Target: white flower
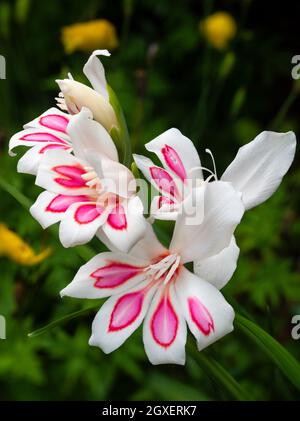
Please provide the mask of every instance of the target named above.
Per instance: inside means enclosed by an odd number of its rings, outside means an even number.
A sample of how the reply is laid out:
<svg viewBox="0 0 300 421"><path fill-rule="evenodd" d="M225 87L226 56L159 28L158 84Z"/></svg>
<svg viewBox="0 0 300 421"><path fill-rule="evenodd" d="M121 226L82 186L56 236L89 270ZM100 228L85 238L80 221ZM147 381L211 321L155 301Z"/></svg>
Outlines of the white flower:
<svg viewBox="0 0 300 421"><path fill-rule="evenodd" d="M185 364L186 322L196 339L199 351L233 330L234 312L217 288L187 270L184 264L198 259L202 260L218 253L229 244L236 226L242 217L244 208L239 195L228 182L205 183L200 187L192 190L191 194L183 202L176 222L172 240L168 249L162 246L155 236L149 224L145 237L127 254L108 252L97 255L80 269L71 283L61 291L61 295L82 298L95 298L110 297L100 309L93 323L90 344L99 347L106 353L114 351L133 333L144 320L143 335L145 350L150 361L154 364L168 363ZM188 225L190 208L196 210L204 204L204 214L197 225Z"/></svg>
<svg viewBox="0 0 300 421"><path fill-rule="evenodd" d="M169 220L176 220L181 203L190 193L193 186L203 182L202 170L208 169L201 167L200 158L191 140L181 134L179 130L171 128L144 146L147 150L156 154L162 163L164 168L157 167L149 158L138 155L133 156L137 165L144 175L161 194L153 198L151 206L151 214L153 218ZM266 200L274 193L291 164L295 155L296 139L293 132L280 133L264 131L251 142L240 148L235 158L222 176L220 180L230 182L236 190L242 194L242 199L246 210L258 205ZM230 246L217 255L200 261L196 261L194 265L195 273L209 281L219 288L223 287L231 277L235 270L239 251L234 238L231 239ZM216 174L212 174L209 178L213 177L217 179Z"/></svg>
<svg viewBox="0 0 300 421"><path fill-rule="evenodd" d="M38 198L30 210L32 214L41 224L45 228L60 221L59 237L65 247L82 244L88 241L96 234L104 241L117 247L126 253L143 235L146 225L141 201L136 195L136 182L131 172L123 165L118 162L118 154L115 146L110 136L100 124L93 120L90 111L84 108L81 112L72 118L68 125L67 130L73 149L73 155L64 150L50 150L45 153L39 165L37 173L36 184L46 190Z"/></svg>
<svg viewBox="0 0 300 421"><path fill-rule="evenodd" d="M109 94L107 88L107 84L104 67L97 56L110 56L110 53L106 50L95 50L92 54L82 70L92 85L92 88L82 83L75 81L71 75L69 75L69 79L57 80L59 86L61 91L57 100L57 104L63 111L67 111L71 114L77 114L84 106L91 110L94 119L98 121L109 133L114 127L118 127L118 121L114 110L109 101Z"/></svg>

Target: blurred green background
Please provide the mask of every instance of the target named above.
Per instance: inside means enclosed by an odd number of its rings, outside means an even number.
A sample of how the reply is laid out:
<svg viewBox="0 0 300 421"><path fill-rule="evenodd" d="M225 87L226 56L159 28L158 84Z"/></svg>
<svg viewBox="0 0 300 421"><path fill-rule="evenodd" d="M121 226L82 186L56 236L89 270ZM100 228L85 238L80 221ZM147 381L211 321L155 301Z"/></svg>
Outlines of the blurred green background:
<svg viewBox="0 0 300 421"><path fill-rule="evenodd" d="M212 166L204 151L208 147L214 152L219 176L233 158L238 148L252 139L263 129L300 132L300 86L291 76L291 57L300 53L298 20L300 9L296 1L286 1L282 4L257 1L142 0L138 1L74 0L43 2L35 0L0 0L0 54L6 58L7 80L0 80L1 107L0 122L0 223L4 223L38 252L47 246L52 246L52 254L39 265L26 267L10 259L3 249L0 258L0 313L7 318L7 340L0 340L0 399L94 400L115 399L198 400L226 400L230 397L225 390L217 387L199 364L195 355L188 355L186 366L151 366L144 353L140 329L117 351L107 357L98 349L87 345L94 311L32 338L28 338L28 333L65 315L95 303L72 299L61 300L58 293L73 277L77 269L91 256L103 248L96 239L87 247L64 249L58 241L55 229L43 231L25 208L33 202L39 192L32 176L16 173L17 160L7 155L9 137L28 122L56 103L54 99L58 91L54 79L64 77L69 69L77 80L83 80L82 68L90 53L82 51L66 54L61 39L61 27L75 23L105 18L114 24L119 38L119 46L105 62L107 79L118 95L127 119L135 152L144 153L143 145L164 130L175 126L194 141L201 154L203 165ZM268 202L247 213L237 232L237 238L241 253L236 274L223 292L236 308L240 308L288 349L296 358L300 360L300 342L291 338L292 316L300 313L299 238L300 232L299 201L300 173L298 156L277 193ZM204 355L213 356L243 386L247 388L255 399L292 400L300 398L297 390L268 359L265 354L238 329L205 351ZM220 10L228 12L236 20L237 32L226 47L219 49L210 44L199 28L199 22L209 15Z"/></svg>

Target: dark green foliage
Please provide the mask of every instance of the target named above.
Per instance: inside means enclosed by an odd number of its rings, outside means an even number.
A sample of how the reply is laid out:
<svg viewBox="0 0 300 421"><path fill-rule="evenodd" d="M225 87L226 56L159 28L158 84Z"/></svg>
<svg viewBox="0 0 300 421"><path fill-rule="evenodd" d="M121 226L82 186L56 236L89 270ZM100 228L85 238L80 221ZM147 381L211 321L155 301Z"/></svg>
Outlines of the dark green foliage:
<svg viewBox="0 0 300 421"><path fill-rule="evenodd" d="M289 0L279 7L258 1L175 1L71 1L3 0L0 4L0 53L7 59L7 80L0 80L1 109L0 117L0 222L4 222L37 250L50 245L53 249L52 255L39 266L24 268L0 256L0 313L7 318L7 340L0 342L0 399L73 399L99 400L103 399L216 400L247 398L299 400L299 370L287 354L282 355L274 342L253 327L259 339L253 339L239 316L236 330L198 356L193 343L189 346L186 366L151 366L144 353L140 328L116 353L106 356L98 349L87 346L94 309L31 338L27 334L69 314L94 306L96 302L59 297L59 291L72 279L80 265L93 255L103 250L103 246L95 240L87 246L65 250L58 241L56 229L43 231L26 210L40 191L33 183L33 177L16 173L17 160L7 156L8 139L24 124L53 105L58 90L54 80L71 70L76 79L83 80L82 67L88 56L79 52L67 57L60 42L60 27L76 22L105 17L116 25L121 41L119 49L105 62L108 80L120 100L129 126L134 152L144 153L144 143L168 128L177 127L193 139L201 155L203 165L210 166L210 159L203 151L208 147L214 152L219 176L233 158L238 148L264 129L300 131L299 86L291 77L291 57L299 52L299 5ZM225 296L241 314L245 314L271 335L296 359L300 358L300 342L291 339L292 316L300 313L299 239L300 235L300 174L298 157L277 193L266 203L247 213L237 231L237 240L241 253L236 273L224 290ZM229 51L219 52L207 46L197 27L205 13L222 9L233 13L238 25L238 33ZM165 243L171 227L159 222L155 230Z"/></svg>

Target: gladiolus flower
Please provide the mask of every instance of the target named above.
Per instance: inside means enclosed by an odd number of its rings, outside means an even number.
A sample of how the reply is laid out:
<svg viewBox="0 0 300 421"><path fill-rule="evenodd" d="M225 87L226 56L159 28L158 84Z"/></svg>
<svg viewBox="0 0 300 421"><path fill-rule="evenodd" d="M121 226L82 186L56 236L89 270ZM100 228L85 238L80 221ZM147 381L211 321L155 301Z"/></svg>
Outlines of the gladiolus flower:
<svg viewBox="0 0 300 421"><path fill-rule="evenodd" d="M110 297L101 308L93 322L90 345L99 346L106 354L114 351L135 331L144 320L143 337L146 354L153 364L172 363L185 364L186 322L197 341L198 349L201 350L233 330L234 311L217 289L204 279L199 278L185 268L184 264L198 259L203 260L223 250L230 242L235 228L243 215L244 209L240 196L229 183L222 182L206 183L195 189L183 203L176 222L172 240L168 249L162 246L155 236L149 224L145 237L127 254L108 252L97 255L79 270L73 281L61 291L61 295L82 298L95 298ZM197 224L189 225L190 209L199 209L204 203L204 213Z"/></svg>
<svg viewBox="0 0 300 421"><path fill-rule="evenodd" d="M150 159L140 155L134 155L136 164L146 177L159 192L159 196L154 197L151 206L151 214L153 218L167 220L176 220L181 204L189 195L193 187L203 183L202 169L211 173L210 178L217 180L217 175L206 168L201 167L200 158L191 140L181 134L179 130L173 128L168 130L144 146L147 150L156 154L160 160L164 168L156 166ZM293 132L283 133L269 132L265 131L260 134L251 142L240 148L235 158L221 177L222 181L230 182L236 190L242 194L242 200L246 210L254 207L265 201L275 192L289 168L294 158L296 145L296 139ZM219 288L223 287L231 277L235 269L239 250L233 237L229 246L218 255L210 257L207 261L195 262L194 268L196 273L213 283ZM222 274L218 271L219 266L223 268Z"/></svg>
<svg viewBox="0 0 300 421"><path fill-rule="evenodd" d="M143 215L143 207L141 201L136 195L136 182L131 172L123 165L118 162L118 154L115 146L110 136L100 124L93 120L90 111L84 108L69 121L67 131L73 147L73 155L64 150L50 150L45 153L39 165L37 173L36 184L45 189L31 208L31 213L41 224L45 228L60 221L59 237L65 247L86 243L96 234L102 239L103 237L120 250L126 252L143 236L146 225L146 221Z"/></svg>
<svg viewBox="0 0 300 421"><path fill-rule="evenodd" d="M68 26L62 28L62 40L66 53L70 54L77 50L86 52L90 52L96 49L105 49L112 50L118 47L118 39L115 26L110 22L104 19L100 19L82 23L78 23Z"/></svg>
<svg viewBox="0 0 300 421"><path fill-rule="evenodd" d="M51 252L51 248L47 248L40 253L36 254L34 250L20 237L14 232L8 228L5 224L1 223L0 226L0 256L5 256L18 264L28 266L35 265L39 263L48 257Z"/></svg>
<svg viewBox="0 0 300 421"><path fill-rule="evenodd" d="M235 37L237 31L237 27L236 23L234 19L229 13L223 12L217 12L207 17L201 21L199 26L201 31L204 35L210 45L219 50L227 49L230 41Z"/></svg>

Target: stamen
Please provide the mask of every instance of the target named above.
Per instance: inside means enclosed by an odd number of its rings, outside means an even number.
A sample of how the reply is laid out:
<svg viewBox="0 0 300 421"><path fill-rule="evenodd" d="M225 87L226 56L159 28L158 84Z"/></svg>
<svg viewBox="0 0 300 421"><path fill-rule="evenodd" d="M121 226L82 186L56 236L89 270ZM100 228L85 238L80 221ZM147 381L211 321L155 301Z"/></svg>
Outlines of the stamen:
<svg viewBox="0 0 300 421"><path fill-rule="evenodd" d="M214 172L216 181L218 179L217 176L216 166L214 157L210 149L205 149L205 152L209 154L211 157L213 164Z"/></svg>
<svg viewBox="0 0 300 421"><path fill-rule="evenodd" d="M166 276L163 282L165 286L172 278L179 265L180 261L180 256L176 254L172 254L167 256L163 259L156 263L151 265L144 269L148 274L148 276L154 280L155 281L159 280L162 276L166 274Z"/></svg>
<svg viewBox="0 0 300 421"><path fill-rule="evenodd" d="M165 285L171 280L179 265L180 261L180 256L178 255L174 263L168 273L164 281L164 285Z"/></svg>

